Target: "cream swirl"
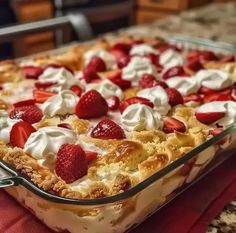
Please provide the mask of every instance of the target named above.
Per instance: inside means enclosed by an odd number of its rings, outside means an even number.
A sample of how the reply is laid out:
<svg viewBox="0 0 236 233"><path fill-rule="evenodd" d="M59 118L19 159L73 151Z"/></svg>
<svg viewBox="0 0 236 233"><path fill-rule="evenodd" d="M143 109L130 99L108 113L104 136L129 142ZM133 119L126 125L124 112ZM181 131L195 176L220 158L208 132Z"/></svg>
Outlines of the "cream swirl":
<svg viewBox="0 0 236 233"><path fill-rule="evenodd" d="M175 77L168 79L166 82L169 87L177 89L181 94L185 96L188 95L195 93L197 93L200 87L196 79L192 78L178 77Z"/></svg>
<svg viewBox="0 0 236 233"><path fill-rule="evenodd" d="M44 83L48 83L50 82L55 83L55 84L49 87L48 90L58 92L69 88L74 85L80 85L79 81L77 80L71 72L64 68L55 68L49 67L39 76L38 81Z"/></svg>
<svg viewBox="0 0 236 233"><path fill-rule="evenodd" d="M147 88L142 90L137 93L137 96L142 97L148 99L152 102L153 102L155 111L156 111L162 115L166 115L170 109L171 108L168 102L170 101L166 92L162 87L158 86L155 87L149 88Z"/></svg>
<svg viewBox="0 0 236 233"><path fill-rule="evenodd" d="M133 85L138 85L139 79L145 74L150 74L155 76L155 77L157 76L157 72L156 68L151 62L148 58L136 56L135 56L131 58L131 60L128 64L122 71L122 78L125 80L131 81Z"/></svg>
<svg viewBox="0 0 236 233"><path fill-rule="evenodd" d="M33 157L38 160L41 159L51 159L49 160L55 159L55 156L62 145L68 143L75 143L76 141L76 136L74 132L68 129L66 129L61 127L51 126L49 127L44 127L33 133L30 136L27 140L24 147L24 151L28 154L29 154Z"/></svg>
<svg viewBox="0 0 236 233"><path fill-rule="evenodd" d="M4 110L0 110L0 140L7 144L8 143L10 142L10 132L14 124L20 121L19 119L11 119L8 117L8 113Z"/></svg>
<svg viewBox="0 0 236 233"><path fill-rule="evenodd" d="M156 50L152 47L149 45L145 44L141 44L139 45L134 45L131 50L130 53L131 56L139 55L142 56L152 53L153 54L157 54L157 50Z"/></svg>
<svg viewBox="0 0 236 233"><path fill-rule="evenodd" d="M56 115L60 115L73 114L75 110L75 107L79 99L77 95L73 92L69 90L59 92L57 95L51 97L40 106L44 114L49 116L52 117Z"/></svg>
<svg viewBox="0 0 236 233"><path fill-rule="evenodd" d="M93 89L96 90L106 99L106 98L110 98L112 96L116 96L121 100L123 97L123 93L120 87L110 81L106 79L98 83L91 83L86 86L86 91Z"/></svg>
<svg viewBox="0 0 236 233"><path fill-rule="evenodd" d="M232 81L228 72L219 70L211 69L207 70L200 70L195 76L199 84L199 85L215 90L221 90L226 88L232 85Z"/></svg>
<svg viewBox="0 0 236 233"><path fill-rule="evenodd" d="M115 56L103 49L93 49L88 51L84 54L85 64L88 64L93 57L96 56L100 57L105 63L107 69L115 69L117 68Z"/></svg>
<svg viewBox="0 0 236 233"><path fill-rule="evenodd" d="M159 61L162 66L166 69L171 68L169 67L179 66L183 65L183 61L184 62L182 57L180 53L172 49L168 49L166 50L162 53L160 54Z"/></svg>
<svg viewBox="0 0 236 233"><path fill-rule="evenodd" d="M121 123L124 129L130 132L131 131L138 131L156 129L160 128L161 122L161 118L160 114L156 112L150 107L142 104L137 103L129 106L125 109L121 116Z"/></svg>

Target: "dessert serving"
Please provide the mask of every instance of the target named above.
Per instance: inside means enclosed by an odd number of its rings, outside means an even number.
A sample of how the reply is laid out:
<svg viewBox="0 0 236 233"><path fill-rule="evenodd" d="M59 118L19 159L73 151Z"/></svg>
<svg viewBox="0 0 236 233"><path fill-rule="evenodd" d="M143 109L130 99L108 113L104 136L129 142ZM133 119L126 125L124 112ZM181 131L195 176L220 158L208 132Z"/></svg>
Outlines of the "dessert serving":
<svg viewBox="0 0 236 233"><path fill-rule="evenodd" d="M235 55L221 55L208 51L190 51L171 45L159 39L142 39L122 38L115 41L102 40L93 45L78 45L59 55L36 56L19 62L5 61L0 64L0 159L13 167L37 187L52 195L80 201L98 200L124 194L146 181L150 177L173 163L235 123L236 119L236 103L235 90L236 68ZM91 204L87 206L55 203L38 196L22 186L10 187L6 190L32 211L39 218L56 231L81 232L123 232L140 221L168 199L171 193L181 186L194 180L197 176L213 159L217 151L232 146L233 138L228 136L203 150L197 155L148 186L141 192L119 201L100 205Z"/></svg>

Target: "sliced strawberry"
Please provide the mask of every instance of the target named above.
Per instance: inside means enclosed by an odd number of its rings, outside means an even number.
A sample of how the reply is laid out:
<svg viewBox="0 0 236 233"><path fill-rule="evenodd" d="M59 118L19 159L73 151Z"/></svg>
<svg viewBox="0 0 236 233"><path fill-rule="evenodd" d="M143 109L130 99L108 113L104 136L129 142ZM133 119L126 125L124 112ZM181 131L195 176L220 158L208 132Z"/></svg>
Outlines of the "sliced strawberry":
<svg viewBox="0 0 236 233"><path fill-rule="evenodd" d="M220 61L223 63L231 62L235 62L235 58L236 60L235 55L231 54L233 55L228 55L223 57Z"/></svg>
<svg viewBox="0 0 236 233"><path fill-rule="evenodd" d="M216 129L209 130L209 135L215 136L223 132L224 130L224 128L214 128ZM223 138L217 142L218 145L222 145L227 141L227 137L225 138Z"/></svg>
<svg viewBox="0 0 236 233"><path fill-rule="evenodd" d="M207 124L207 125L212 123L220 119L225 116L225 113L223 112L196 112L195 115L198 121L200 121L202 123Z"/></svg>
<svg viewBox="0 0 236 233"><path fill-rule="evenodd" d="M48 91L40 90L34 90L33 93L34 98L37 104L38 103L43 103L50 97L56 95L56 93Z"/></svg>
<svg viewBox="0 0 236 233"><path fill-rule="evenodd" d="M108 111L108 106L106 100L102 97L100 93L95 90L91 90L82 95L78 103L77 103L75 112L78 117L87 119L100 117L106 115Z"/></svg>
<svg viewBox="0 0 236 233"><path fill-rule="evenodd" d="M57 82L41 82L37 81L36 83L35 81L35 88L38 89L45 89L57 84Z"/></svg>
<svg viewBox="0 0 236 233"><path fill-rule="evenodd" d="M212 93L214 94L209 94L204 96L203 99L204 103L215 101L227 101L232 100L233 102L234 98L230 95L232 94Z"/></svg>
<svg viewBox="0 0 236 233"><path fill-rule="evenodd" d="M105 72L107 69L105 62L99 57L97 56L93 56L89 62L87 66L88 68L89 66L89 69L95 72Z"/></svg>
<svg viewBox="0 0 236 233"><path fill-rule="evenodd" d="M78 145L69 144L65 144L60 147L60 148L57 154L55 169L56 174L67 183L71 183L86 175L88 170L88 163L84 150Z"/></svg>
<svg viewBox="0 0 236 233"><path fill-rule="evenodd" d="M232 91L232 90L231 88L227 88L223 90L219 90L217 91L203 86L199 89L199 93L207 95L210 94L214 94L227 95L231 95Z"/></svg>
<svg viewBox="0 0 236 233"><path fill-rule="evenodd" d="M118 97L116 96L111 96L111 97L107 99L107 102L109 110L113 110L111 111L116 110L118 109L120 105L120 101Z"/></svg>
<svg viewBox="0 0 236 233"><path fill-rule="evenodd" d="M74 85L70 87L70 90L73 91L76 95L80 97L82 94L82 90L78 85Z"/></svg>
<svg viewBox="0 0 236 233"><path fill-rule="evenodd" d="M119 69L121 69L127 66L131 59L129 55L127 55L122 57L118 59L117 60L117 65Z"/></svg>
<svg viewBox="0 0 236 233"><path fill-rule="evenodd" d="M163 131L166 133L174 133L172 132L176 131L184 133L186 131L186 127L184 123L183 122L176 119L176 118L171 117L168 117L164 118L164 120Z"/></svg>
<svg viewBox="0 0 236 233"><path fill-rule="evenodd" d="M186 103L192 101L202 103L203 101L202 97L198 94L190 94L192 95L185 96L183 97L184 103Z"/></svg>
<svg viewBox="0 0 236 233"><path fill-rule="evenodd" d="M87 66L87 68L86 66L83 70L83 78L85 79L86 83L89 83L93 81L94 80L100 79L100 77L94 70Z"/></svg>
<svg viewBox="0 0 236 233"><path fill-rule="evenodd" d="M128 80L123 80L121 76L121 72L116 72L115 74L111 74L113 75L109 77L110 81L117 85L118 86L123 90L127 89L131 87L131 82Z"/></svg>
<svg viewBox="0 0 236 233"><path fill-rule="evenodd" d="M24 121L20 121L13 125L13 126L10 132L10 142L13 146L17 146L18 147L23 148L27 140L31 133L35 132L37 130L29 123Z"/></svg>
<svg viewBox="0 0 236 233"><path fill-rule="evenodd" d="M198 51L192 51L188 54L187 59L189 60L196 59L200 61L201 62L209 61L213 61L218 60L217 56L211 51L200 51L196 50Z"/></svg>
<svg viewBox="0 0 236 233"><path fill-rule="evenodd" d="M179 104L183 104L184 101L182 96L179 91L174 88L166 88L165 90L169 98L169 103L171 106L175 106Z"/></svg>
<svg viewBox="0 0 236 233"><path fill-rule="evenodd" d="M14 108L9 114L9 117L12 119L22 119L22 120L32 124L38 122L42 119L43 115L42 111L37 106L33 105L29 105L27 106L22 106Z"/></svg>
<svg viewBox="0 0 236 233"><path fill-rule="evenodd" d="M112 50L118 50L123 52L127 54L129 54L130 51L132 47L131 44L125 43L115 43L117 44L113 45Z"/></svg>
<svg viewBox="0 0 236 233"><path fill-rule="evenodd" d="M35 79L37 80L39 76L43 73L44 70L40 67L32 66L26 66L22 67L22 70L24 75L26 79Z"/></svg>
<svg viewBox="0 0 236 233"><path fill-rule="evenodd" d="M186 76L186 74L183 67L181 66L174 66L176 67L172 67L166 70L162 76L163 79L166 80L172 77L179 76Z"/></svg>
<svg viewBox="0 0 236 233"><path fill-rule="evenodd" d="M112 120L108 119L103 119L98 123L92 131L91 133L91 137L95 138L104 139L122 139L126 138L125 134L122 128L114 122Z"/></svg>
<svg viewBox="0 0 236 233"><path fill-rule="evenodd" d="M116 63L117 61L118 68L122 69L123 68L130 62L130 59L129 52L125 51L125 50L113 47L110 51L115 58L116 58Z"/></svg>
<svg viewBox="0 0 236 233"><path fill-rule="evenodd" d="M156 79L153 75L148 74L144 74L139 81L139 86L144 89L145 88L149 88L157 86L160 86L164 88L168 88L167 84L164 82L157 80Z"/></svg>
<svg viewBox="0 0 236 233"><path fill-rule="evenodd" d="M61 123L56 126L64 128L68 129L72 129L71 125L68 123Z"/></svg>
<svg viewBox="0 0 236 233"><path fill-rule="evenodd" d="M85 151L85 155L87 159L88 163L90 163L95 160L97 159L98 153L97 152L89 151Z"/></svg>
<svg viewBox="0 0 236 233"><path fill-rule="evenodd" d="M121 113L130 105L138 103L146 105L152 108L154 107L153 103L149 100L145 98L141 97L136 97L138 96L134 97L124 100L126 101L121 102L120 107L120 109L119 107Z"/></svg>
<svg viewBox="0 0 236 233"><path fill-rule="evenodd" d="M35 105L36 102L35 99L29 99L25 100L19 101L13 104L13 105L15 108L18 107L24 106Z"/></svg>
<svg viewBox="0 0 236 233"><path fill-rule="evenodd" d="M144 56L151 60L152 64L156 66L158 72L161 72L163 70L163 66L161 64L160 66L159 60L159 56L155 54L151 53Z"/></svg>
<svg viewBox="0 0 236 233"><path fill-rule="evenodd" d="M189 59L186 65L186 67L195 72L200 71L198 70L204 69L204 68L200 61L198 60L200 59L191 59L190 61Z"/></svg>

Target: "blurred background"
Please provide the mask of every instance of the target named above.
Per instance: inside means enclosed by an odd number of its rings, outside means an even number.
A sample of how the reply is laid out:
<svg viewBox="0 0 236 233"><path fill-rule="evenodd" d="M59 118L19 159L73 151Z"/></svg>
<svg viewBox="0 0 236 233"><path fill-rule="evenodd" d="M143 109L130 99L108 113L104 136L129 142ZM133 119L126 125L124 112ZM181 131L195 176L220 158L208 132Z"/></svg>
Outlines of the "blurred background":
<svg viewBox="0 0 236 233"><path fill-rule="evenodd" d="M73 40L77 39L81 41L94 38L99 34L114 31L121 28L131 27L136 30L140 30L144 34L152 32L162 35L168 32L187 35L215 40L222 41L236 45L236 1L218 0L0 0L0 27L5 30L0 32L0 59L10 58L24 56L52 49ZM20 24L25 27L6 28L8 25ZM37 21L45 22L41 24L25 24ZM54 21L41 21L56 18ZM45 24L52 25L46 29ZM31 26L34 30L28 30ZM36 30L36 26L40 28ZM149 31L144 30L149 29Z"/></svg>

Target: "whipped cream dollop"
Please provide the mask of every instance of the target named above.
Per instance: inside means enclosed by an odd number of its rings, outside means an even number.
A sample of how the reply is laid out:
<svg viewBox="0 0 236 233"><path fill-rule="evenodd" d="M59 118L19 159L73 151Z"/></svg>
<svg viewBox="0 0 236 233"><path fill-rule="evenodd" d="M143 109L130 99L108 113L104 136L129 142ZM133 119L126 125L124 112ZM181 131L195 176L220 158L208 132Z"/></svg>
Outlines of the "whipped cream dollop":
<svg viewBox="0 0 236 233"><path fill-rule="evenodd" d="M200 70L200 71L196 73L195 77L200 85L214 90L221 90L226 88L232 85L232 80L228 72L219 70L211 69L207 69L209 70Z"/></svg>
<svg viewBox="0 0 236 233"><path fill-rule="evenodd" d="M120 87L110 81L111 80L106 79L98 83L91 83L86 86L86 91L93 89L96 90L106 99L106 98L110 98L112 96L116 96L121 100L123 97L123 93Z"/></svg>
<svg viewBox="0 0 236 233"><path fill-rule="evenodd" d="M88 64L93 57L96 56L101 58L105 63L108 70L112 69L116 69L117 68L115 56L103 49L93 49L88 51L84 54L85 64Z"/></svg>
<svg viewBox="0 0 236 233"><path fill-rule="evenodd" d="M172 49L168 49L166 50L162 53L160 55L159 59L159 63L166 69L171 68L169 67L179 66L183 65L184 62L181 54L178 52Z"/></svg>
<svg viewBox="0 0 236 233"><path fill-rule="evenodd" d="M8 115L7 111L3 110L0 110L0 140L7 144L8 143L10 142L10 132L14 124L20 121L19 119L10 119L8 116Z"/></svg>
<svg viewBox="0 0 236 233"><path fill-rule="evenodd" d="M51 97L40 106L40 107L45 115L47 115L51 117L58 115L60 115L73 114L75 111L75 107L79 99L79 97L73 92L69 90L59 92L57 95Z"/></svg>
<svg viewBox="0 0 236 233"><path fill-rule="evenodd" d="M200 106L197 110L197 112L201 113L220 112L226 113L224 114L226 115L217 121L213 123L216 124L216 123L223 126L228 126L236 122L236 102L232 101L214 101L212 102L206 103Z"/></svg>
<svg viewBox="0 0 236 233"><path fill-rule="evenodd" d="M76 134L71 130L65 128L53 126L49 126L51 127L44 127L33 133L30 136L27 140L24 147L24 151L28 154L29 154L34 158L38 160L41 159L47 159L54 160L55 156L62 145L68 143L72 143L72 144L76 142Z"/></svg>
<svg viewBox="0 0 236 233"><path fill-rule="evenodd" d="M156 68L151 62L148 58L145 57L135 56L131 58L131 59L127 66L122 70L122 78L125 80L131 81L133 85L138 85L139 80L144 74L148 74L153 75L156 77L157 76L157 72Z"/></svg>
<svg viewBox="0 0 236 233"><path fill-rule="evenodd" d="M69 88L74 85L80 85L79 80L77 80L71 72L64 68L57 68L49 67L39 76L38 81L43 83L47 83L50 82L55 83L55 84L47 88L48 90L58 92Z"/></svg>
<svg viewBox="0 0 236 233"><path fill-rule="evenodd" d="M141 44L139 45L134 45L130 51L130 55L133 56L137 55L142 56L152 53L153 54L157 54L157 50L154 49L154 48L149 45L145 44Z"/></svg>
<svg viewBox="0 0 236 233"><path fill-rule="evenodd" d="M169 87L177 89L181 94L185 96L195 93L197 93L200 87L196 79L192 78L178 77L175 77L168 79L166 82Z"/></svg>
<svg viewBox="0 0 236 233"><path fill-rule="evenodd" d="M137 96L142 97L148 99L152 102L153 102L155 111L156 111L162 115L166 115L170 109L171 108L168 102L169 102L169 98L166 92L163 88L159 86L155 86L155 87L143 89L137 93Z"/></svg>
<svg viewBox="0 0 236 233"><path fill-rule="evenodd" d="M138 103L129 106L125 109L121 116L121 123L123 127L126 131L138 131L156 129L160 128L161 122L161 115L153 110L152 108L146 105Z"/></svg>

